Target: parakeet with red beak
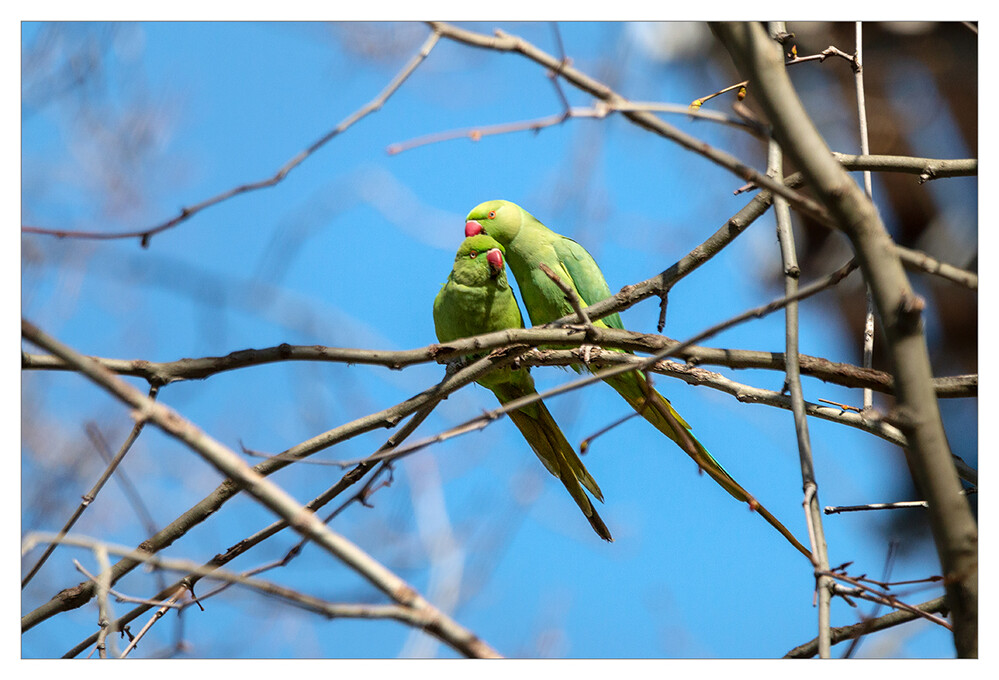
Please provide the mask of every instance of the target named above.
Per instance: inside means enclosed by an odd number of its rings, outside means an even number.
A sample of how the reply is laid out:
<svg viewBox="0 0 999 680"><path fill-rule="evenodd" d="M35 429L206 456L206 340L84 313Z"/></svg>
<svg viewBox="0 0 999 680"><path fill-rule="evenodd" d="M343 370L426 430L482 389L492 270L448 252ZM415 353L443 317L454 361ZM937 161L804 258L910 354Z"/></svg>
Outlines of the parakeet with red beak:
<svg viewBox="0 0 999 680"><path fill-rule="evenodd" d="M522 317L505 272L503 247L492 238L483 234L466 238L458 250L451 273L434 301L433 314L437 338L443 343L488 332L523 327ZM602 493L542 401L539 400L507 413L549 472L561 481L598 535L609 542L614 539L598 514L583 487L599 500L603 501ZM503 367L488 374L477 382L491 390L502 404L536 392L533 379L526 368Z"/></svg>
<svg viewBox="0 0 999 680"><path fill-rule="evenodd" d="M501 199L478 204L466 217L465 237L486 234L503 246L507 262L516 279L532 324L542 325L571 314L574 310L566 294L538 265L544 264L575 292L584 308L611 296L609 286L592 256L578 243L551 230L517 204ZM712 479L739 501L747 502L790 542L797 550L810 557L810 552L762 505L729 475L694 436L689 425L673 408L668 400L651 387L641 373L631 370L604 379L637 411L661 432L682 447ZM616 312L592 323L597 327L623 329L620 316ZM684 448L682 434L675 429L674 423L685 429L697 455Z"/></svg>

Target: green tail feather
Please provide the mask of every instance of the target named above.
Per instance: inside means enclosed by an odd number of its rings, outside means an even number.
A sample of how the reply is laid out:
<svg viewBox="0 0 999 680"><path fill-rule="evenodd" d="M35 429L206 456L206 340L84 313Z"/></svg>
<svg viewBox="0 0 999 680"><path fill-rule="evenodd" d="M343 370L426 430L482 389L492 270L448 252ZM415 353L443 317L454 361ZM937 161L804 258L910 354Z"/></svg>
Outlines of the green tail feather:
<svg viewBox="0 0 999 680"><path fill-rule="evenodd" d="M584 490L583 485L599 500L603 502L603 495L597 484L562 433L554 419L542 402L536 402L508 414L549 472L560 480L581 510L596 533L606 541L613 542L612 536ZM514 398L493 389L502 404Z"/></svg>
<svg viewBox="0 0 999 680"><path fill-rule="evenodd" d="M648 385L644 376L636 372L628 372L610 377L604 380L610 385L637 411L661 432L680 446L698 465L703 470L723 488L739 501L746 502L791 543L796 549L810 559L812 554L795 538L793 534L735 480L727 472L711 455L691 432L691 428L673 408L667 399ZM667 410L684 429L697 454L687 451L682 434L678 433L665 414ZM646 391L652 399L647 404Z"/></svg>

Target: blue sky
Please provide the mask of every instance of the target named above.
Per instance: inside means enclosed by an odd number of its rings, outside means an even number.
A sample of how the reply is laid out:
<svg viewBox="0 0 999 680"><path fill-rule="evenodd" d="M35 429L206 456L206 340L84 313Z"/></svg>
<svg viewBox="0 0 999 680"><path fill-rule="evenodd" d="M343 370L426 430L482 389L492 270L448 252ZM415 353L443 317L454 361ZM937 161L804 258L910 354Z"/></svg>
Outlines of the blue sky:
<svg viewBox="0 0 999 680"><path fill-rule="evenodd" d="M543 131L447 141L389 155L387 146L435 132L537 118L561 112L560 100L542 68L517 55L492 53L443 41L386 105L325 145L275 187L232 198L153 238L147 250L134 240L86 241L22 236L22 313L42 328L86 354L164 361L288 343L390 349L421 347L434 342L431 304L451 266L468 210L483 200L505 198L521 204L552 228L581 242L595 256L613 290L659 273L710 235L750 199L733 193L743 182L707 161L617 118L572 121ZM584 460L606 495L600 512L617 539L611 546L597 539L559 483L548 476L509 420L419 452L399 465L393 484L374 495L373 508L353 507L332 525L430 597L453 603L452 615L507 656L772 658L815 636L811 567L764 522L728 496L647 423L634 418L596 441ZM149 227L225 189L266 177L380 92L427 37L425 26L162 22L117 26L85 108L70 97L22 110L22 223L109 232ZM400 370L331 364L277 364L165 387L160 398L227 445L276 452L347 421L402 401L439 381L445 368L431 363ZM183 615L189 656L390 657L405 653L453 654L396 623L325 621L232 590ZM791 414L659 376L656 384L730 473L805 541L800 475ZM626 23L560 23L564 47L576 67L636 100L683 104L730 84L726 73L686 56L667 62L648 48L656 30ZM127 410L75 375L27 372L21 377L23 408L23 434L22 495L26 503L85 446L84 423L96 421L116 448L130 426ZM772 285L780 256L769 213L715 259L677 285L670 297L666 334L679 340L780 294ZM887 497L905 466L899 450L856 430L813 419L810 426L822 504L844 505L907 499ZM124 465L163 525L217 486L219 475L182 446L148 428ZM202 562L271 521L268 512L239 497L166 552ZM885 556L880 517L854 513L824 518L832 563L855 561L852 572L880 576ZM379 595L314 547L270 578L335 601L377 600ZM628 412L615 393L601 384L547 402L570 441L576 443ZM842 336L821 296L802 306L801 352L859 364L859 339ZM860 656L950 657L951 635L924 622L869 638ZM58 656L94 630L95 605L29 630L21 640L24 657ZM111 484L77 529L132 546L147 536ZM490 392L471 385L441 405L414 436L430 436L496 405ZM780 314L736 327L705 345L783 351L783 318ZM763 169L766 158L736 130L674 116L669 121ZM56 521L38 525L32 507L22 507L22 529L56 529L100 470L90 450L79 475L58 488ZM66 551L57 554L22 596L22 613L79 580ZM338 479L338 467L301 465L273 477L303 503ZM374 452L391 433L381 429L316 455L324 460L352 460ZM894 579L922 578L940 570L930 542L896 564ZM842 118L824 114L820 123L836 151L857 152L848 106ZM289 534L230 565L245 570L281 556L296 540ZM651 299L622 314L627 328L654 333L659 306ZM546 51L557 53L551 25L501 24ZM805 379L805 398L860 403L860 393ZM742 382L779 391L783 374L708 367ZM975 180L951 180L959 197L973 220L978 208ZM533 372L540 389L573 380L573 372L539 368ZM149 593L150 577L133 573L121 586L132 595ZM955 422L978 429L972 402L960 402ZM825 64L802 78L804 92L822 88ZM836 601L833 625L855 623L856 612ZM963 156L931 140L914 154ZM38 38L39 24L22 25L22 51ZM590 106L589 97L562 86L573 106ZM145 650L170 644L171 622ZM975 464L977 435L959 441ZM910 596L918 603L940 594L927 588ZM458 595L436 586L461 581ZM131 155L125 140L146 139ZM494 24L469 25L488 34ZM804 272L805 282L827 272Z"/></svg>

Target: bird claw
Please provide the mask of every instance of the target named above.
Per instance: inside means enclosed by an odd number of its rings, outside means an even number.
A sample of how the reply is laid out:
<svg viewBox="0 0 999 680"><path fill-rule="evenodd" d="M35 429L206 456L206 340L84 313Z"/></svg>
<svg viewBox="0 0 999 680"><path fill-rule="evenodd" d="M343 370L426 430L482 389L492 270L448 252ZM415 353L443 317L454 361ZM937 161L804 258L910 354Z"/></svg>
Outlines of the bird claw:
<svg viewBox="0 0 999 680"><path fill-rule="evenodd" d="M593 345L585 344L580 346L580 350L582 359L584 363L588 365L591 359L591 353L595 346Z"/></svg>
<svg viewBox="0 0 999 680"><path fill-rule="evenodd" d="M464 368L468 365L468 357L462 356L447 362L445 369L446 375L450 376Z"/></svg>

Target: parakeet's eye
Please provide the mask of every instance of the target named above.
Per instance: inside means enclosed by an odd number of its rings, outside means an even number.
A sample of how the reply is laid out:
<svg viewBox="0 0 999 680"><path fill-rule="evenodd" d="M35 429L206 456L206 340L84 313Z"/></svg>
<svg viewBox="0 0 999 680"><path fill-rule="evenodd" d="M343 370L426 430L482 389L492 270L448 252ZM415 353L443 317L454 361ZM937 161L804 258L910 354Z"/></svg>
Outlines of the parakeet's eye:
<svg viewBox="0 0 999 680"><path fill-rule="evenodd" d="M470 258L474 259L475 258L477 257L478 253L477 251L473 250L469 253Z"/></svg>
<svg viewBox="0 0 999 680"><path fill-rule="evenodd" d="M488 216L487 214L488 219L494 219L496 216L496 211L489 211Z"/></svg>

